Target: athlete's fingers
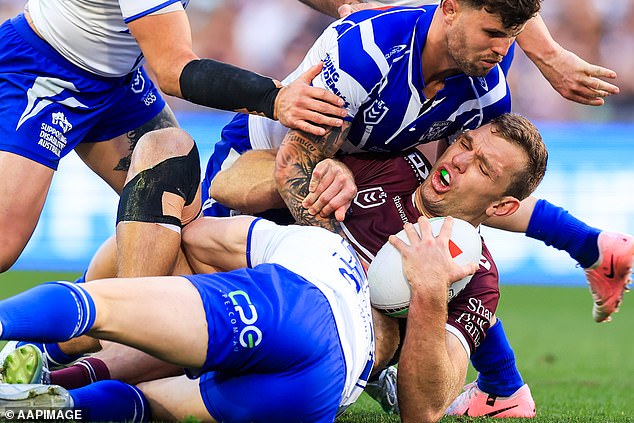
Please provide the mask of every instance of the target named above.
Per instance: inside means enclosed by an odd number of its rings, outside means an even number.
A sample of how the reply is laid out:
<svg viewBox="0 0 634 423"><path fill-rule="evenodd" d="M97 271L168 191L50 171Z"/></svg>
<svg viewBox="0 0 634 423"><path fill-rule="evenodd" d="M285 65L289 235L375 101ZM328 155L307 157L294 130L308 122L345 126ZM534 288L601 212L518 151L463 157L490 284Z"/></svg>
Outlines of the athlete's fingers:
<svg viewBox="0 0 634 423"><path fill-rule="evenodd" d="M589 65L586 73L590 76L594 78L600 78L617 79L617 73L613 70L603 67L596 65ZM602 89L604 88L597 87L597 89ZM618 92L618 87L615 87L617 90Z"/></svg>
<svg viewBox="0 0 634 423"><path fill-rule="evenodd" d="M328 116L319 113L304 109L297 109L297 110L289 112L285 118L280 118L280 121L283 125L292 129L297 129L314 135L321 136L325 135L326 131L325 127L341 127L344 121L339 118ZM311 107L307 105L306 107Z"/></svg>
<svg viewBox="0 0 634 423"><path fill-rule="evenodd" d="M343 125L342 118L347 115L347 111L342 107L344 103L343 99L324 89L309 85L313 78L320 73L321 63L312 67L290 84L280 89L275 101L275 115L282 124L290 128L304 131L310 134L321 136L325 134L326 130L322 126L339 127Z"/></svg>
<svg viewBox="0 0 634 423"><path fill-rule="evenodd" d="M329 116L334 116L339 118L343 118L347 116L347 110L343 107L345 103L340 97L325 89L311 86L303 87L307 103L307 109Z"/></svg>
<svg viewBox="0 0 634 423"><path fill-rule="evenodd" d="M335 171L333 167L334 160L330 159L324 159L315 165L309 184L309 193L313 193L318 197L324 191L326 187L330 185L334 179L335 175Z"/></svg>
<svg viewBox="0 0 634 423"><path fill-rule="evenodd" d="M353 13L360 10L372 8L379 7L380 5L373 2L359 3L361 2L356 2L352 3L343 5L338 8L338 13L340 18L344 18Z"/></svg>
<svg viewBox="0 0 634 423"><path fill-rule="evenodd" d="M438 235L436 237L441 244L446 244L448 252L448 242L450 238L454 222L452 216L447 216L444 220ZM419 226L420 224L421 218L419 218Z"/></svg>
<svg viewBox="0 0 634 423"><path fill-rule="evenodd" d="M347 214L347 210L348 210L350 206L349 202L347 205L337 208L334 213L335 218L338 222L342 222L344 221Z"/></svg>
<svg viewBox="0 0 634 423"><path fill-rule="evenodd" d="M325 159L318 163L314 168L309 185L309 193L302 203L302 206L308 210L310 214L314 215L319 214L323 217L329 217L334 211L336 219L344 216L351 203L352 199L356 196L357 190L353 175L347 167L339 161L332 159Z"/></svg>
<svg viewBox="0 0 634 423"><path fill-rule="evenodd" d="M324 218L329 216L339 209L339 213L335 216L340 222L345 218L345 214L356 194L356 186L352 186L345 184L341 185L338 183L330 186L320 197L315 203L314 207L317 214L317 212Z"/></svg>
<svg viewBox="0 0 634 423"><path fill-rule="evenodd" d="M309 213L314 215L320 212L323 206L320 202L320 198L324 201L322 196L327 189L333 182L335 178L334 172L330 171L327 165L323 165L327 160L318 163L314 170L309 183L309 193L303 201L302 204L304 208L308 209Z"/></svg>

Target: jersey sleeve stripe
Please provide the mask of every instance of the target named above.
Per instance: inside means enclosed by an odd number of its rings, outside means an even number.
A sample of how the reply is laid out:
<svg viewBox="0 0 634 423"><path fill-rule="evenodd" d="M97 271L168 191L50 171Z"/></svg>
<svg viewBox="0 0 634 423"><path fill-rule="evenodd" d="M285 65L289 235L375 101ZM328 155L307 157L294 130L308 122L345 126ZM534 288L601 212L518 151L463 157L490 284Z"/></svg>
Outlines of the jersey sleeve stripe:
<svg viewBox="0 0 634 423"><path fill-rule="evenodd" d="M180 3L180 0L168 0L158 5L131 16L124 17L124 21L126 24L145 16L149 15L155 12L171 5L175 3Z"/></svg>
<svg viewBox="0 0 634 423"><path fill-rule="evenodd" d="M495 87L484 95L483 97L478 96L475 87L473 87L474 93L476 94L476 99L467 101L461 104L454 113L450 116L448 120L453 121L459 116L465 113L478 108L483 109L488 106L492 105L501 100L506 96L507 92L506 81L499 65L498 65L498 81ZM473 78L470 78L472 85L473 86Z"/></svg>
<svg viewBox="0 0 634 423"><path fill-rule="evenodd" d="M379 69L380 73L385 76L389 70L389 66L384 54L376 43L374 37L374 33L372 23L371 21L363 21L360 25L360 31L362 46L363 48L372 59Z"/></svg>

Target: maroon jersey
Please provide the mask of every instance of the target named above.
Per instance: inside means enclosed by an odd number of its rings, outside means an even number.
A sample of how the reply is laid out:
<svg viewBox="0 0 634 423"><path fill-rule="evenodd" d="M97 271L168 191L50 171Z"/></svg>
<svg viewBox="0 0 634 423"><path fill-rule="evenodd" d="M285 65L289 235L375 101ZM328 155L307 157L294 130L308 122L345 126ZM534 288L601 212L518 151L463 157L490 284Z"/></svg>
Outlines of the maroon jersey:
<svg viewBox="0 0 634 423"><path fill-rule="evenodd" d="M358 192L350 207L346 218L342 224L342 228L351 243L362 257L371 262L377 252L387 241L389 236L401 231L405 222L415 223L421 214L415 206L414 195L416 189L430 173L431 166L425 157L417 150L412 150L386 160L386 155L361 154L341 156L340 160L350 168L355 178ZM499 296L499 277L497 269L488 249L483 243L483 249L479 268L470 282L449 304L447 330L455 334L461 341L467 351L473 352L483 339L497 307Z"/></svg>

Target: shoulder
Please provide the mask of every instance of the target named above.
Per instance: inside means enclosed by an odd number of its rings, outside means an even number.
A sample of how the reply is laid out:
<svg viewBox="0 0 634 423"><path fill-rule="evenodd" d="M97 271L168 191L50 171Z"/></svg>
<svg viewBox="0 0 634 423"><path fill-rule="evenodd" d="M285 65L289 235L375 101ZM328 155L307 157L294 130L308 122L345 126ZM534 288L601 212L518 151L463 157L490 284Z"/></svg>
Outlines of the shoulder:
<svg viewBox="0 0 634 423"><path fill-rule="evenodd" d="M418 19L423 16L433 12L423 7L412 8L408 7L384 7L382 8L362 10L352 14L333 23L331 27L335 29L340 37L357 37L360 31L381 31L383 36L396 39L400 37L404 34L411 34Z"/></svg>

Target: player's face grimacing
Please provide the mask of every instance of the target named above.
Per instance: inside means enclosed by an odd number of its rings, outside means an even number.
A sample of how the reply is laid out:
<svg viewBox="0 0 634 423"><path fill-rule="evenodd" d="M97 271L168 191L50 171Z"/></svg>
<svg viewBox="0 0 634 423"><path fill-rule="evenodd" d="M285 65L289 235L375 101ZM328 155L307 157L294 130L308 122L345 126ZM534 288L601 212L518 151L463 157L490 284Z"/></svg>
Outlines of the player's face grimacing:
<svg viewBox="0 0 634 423"><path fill-rule="evenodd" d="M483 9L479 10L467 7L462 7L459 13L456 13L452 24L448 29L447 34L448 50L449 54L460 70L468 76L484 76L506 56L510 47L524 27L510 29L503 26L499 16L489 13Z"/></svg>
<svg viewBox="0 0 634 423"><path fill-rule="evenodd" d="M508 189L517 170L524 168L528 160L527 153L520 147L491 132L492 125L486 125L475 130L466 132L458 137L439 159L433 167L429 177L421 186L416 195L418 204L428 213L434 216L444 216L451 215L478 225L493 213Z"/></svg>

